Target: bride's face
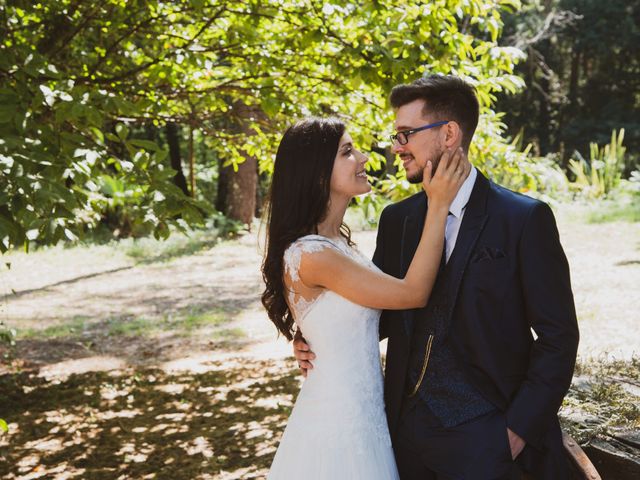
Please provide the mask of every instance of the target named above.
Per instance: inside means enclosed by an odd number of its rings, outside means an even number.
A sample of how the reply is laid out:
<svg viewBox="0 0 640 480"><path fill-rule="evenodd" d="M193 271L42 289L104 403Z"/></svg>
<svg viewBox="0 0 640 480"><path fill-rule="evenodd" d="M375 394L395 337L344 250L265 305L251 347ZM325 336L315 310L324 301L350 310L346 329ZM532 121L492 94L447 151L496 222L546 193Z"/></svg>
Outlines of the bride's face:
<svg viewBox="0 0 640 480"><path fill-rule="evenodd" d="M349 134L345 132L340 140L337 154L335 158L330 184L332 194L336 194L351 197L369 192L371 188L366 174L365 167L368 158L354 147L352 140Z"/></svg>

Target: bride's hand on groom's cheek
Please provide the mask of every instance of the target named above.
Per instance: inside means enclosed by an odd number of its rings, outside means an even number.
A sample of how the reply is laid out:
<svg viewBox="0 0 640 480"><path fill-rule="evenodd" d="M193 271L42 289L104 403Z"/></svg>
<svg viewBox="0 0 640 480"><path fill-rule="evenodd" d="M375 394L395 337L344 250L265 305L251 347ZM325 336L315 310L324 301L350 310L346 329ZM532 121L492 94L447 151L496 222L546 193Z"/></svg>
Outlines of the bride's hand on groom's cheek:
<svg viewBox="0 0 640 480"><path fill-rule="evenodd" d="M313 369L313 365L310 361L315 359L315 354L311 351L309 346L304 340L299 330L294 335L293 346L294 355L297 361L298 365L301 370L304 377L307 377L307 370Z"/></svg>

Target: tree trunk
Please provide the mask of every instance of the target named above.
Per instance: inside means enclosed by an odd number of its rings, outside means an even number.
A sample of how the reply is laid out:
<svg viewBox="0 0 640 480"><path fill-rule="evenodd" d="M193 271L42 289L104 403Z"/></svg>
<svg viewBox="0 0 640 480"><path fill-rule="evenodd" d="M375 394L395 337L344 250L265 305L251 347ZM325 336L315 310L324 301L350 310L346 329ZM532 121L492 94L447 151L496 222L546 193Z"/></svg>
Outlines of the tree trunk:
<svg viewBox="0 0 640 480"><path fill-rule="evenodd" d="M581 58L580 51L574 50L572 53L570 79L569 82L569 92L568 96L569 102L569 107L571 114L575 113L577 109L578 87L579 83L580 69L580 64Z"/></svg>
<svg viewBox="0 0 640 480"><path fill-rule="evenodd" d="M540 105L538 118L539 138L539 154L546 155L550 150L550 138L551 132L550 128L551 118L551 109L549 103L550 87L548 78L544 72L543 72L540 78L540 86L542 90L542 94L540 96Z"/></svg>
<svg viewBox="0 0 640 480"><path fill-rule="evenodd" d="M244 154L245 161L238 165L237 173L232 166L223 167L220 163L218 187L218 197L216 203L216 208L230 218L250 226L255 214L258 178L258 163L256 158ZM233 107L234 112L239 122L238 131L244 135L249 136L254 134L250 126L250 118L258 118L264 115L255 107L249 107L240 102L236 102Z"/></svg>
<svg viewBox="0 0 640 480"><path fill-rule="evenodd" d="M227 210L225 213L229 218L240 221L246 225L250 225L253 219L256 206L257 172L257 159L247 156L243 162L238 167L238 171L234 172L231 166L226 168L230 170L228 177L226 201Z"/></svg>
<svg viewBox="0 0 640 480"><path fill-rule="evenodd" d="M268 185L270 181L270 176L265 172L264 172L258 176L258 182L256 190L256 197L255 216L259 218L262 216L264 207L267 200L268 192Z"/></svg>
<svg viewBox="0 0 640 480"><path fill-rule="evenodd" d="M561 129L566 125L566 120L576 118L579 109L578 100L579 81L581 72L580 73L581 51L574 49L572 53L568 97L568 106L564 108L562 112ZM563 148L561 157L563 169L568 169L569 157L575 147L574 145L569 144L567 149ZM570 142L567 138L564 131L561 130L559 136L563 144Z"/></svg>
<svg viewBox="0 0 640 480"><path fill-rule="evenodd" d="M190 187L191 197L195 198L196 189L195 172L194 142L194 130L193 125L190 125L189 130L189 167L190 183Z"/></svg>
<svg viewBox="0 0 640 480"><path fill-rule="evenodd" d="M176 172L176 173L173 179L175 185L183 191L185 195L189 195L189 192L184 174L182 168L182 162L180 150L180 142L178 126L173 122L168 122L166 126L166 135L169 148L169 153L171 166Z"/></svg>
<svg viewBox="0 0 640 480"><path fill-rule="evenodd" d="M230 183L229 176L234 173L232 168L224 167L224 159L219 157L218 160L218 170L217 191L215 205L215 209L220 212L226 214L228 210L227 197L228 184Z"/></svg>

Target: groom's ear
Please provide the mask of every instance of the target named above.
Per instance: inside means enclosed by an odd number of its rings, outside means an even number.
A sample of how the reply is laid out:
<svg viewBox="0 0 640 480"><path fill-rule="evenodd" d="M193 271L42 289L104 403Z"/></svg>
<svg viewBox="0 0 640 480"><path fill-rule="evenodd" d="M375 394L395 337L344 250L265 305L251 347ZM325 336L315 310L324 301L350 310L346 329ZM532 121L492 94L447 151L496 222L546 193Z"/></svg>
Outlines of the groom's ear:
<svg viewBox="0 0 640 480"><path fill-rule="evenodd" d="M444 144L446 148L451 149L459 147L462 143L462 131L459 124L455 121L451 121L443 126L444 134Z"/></svg>

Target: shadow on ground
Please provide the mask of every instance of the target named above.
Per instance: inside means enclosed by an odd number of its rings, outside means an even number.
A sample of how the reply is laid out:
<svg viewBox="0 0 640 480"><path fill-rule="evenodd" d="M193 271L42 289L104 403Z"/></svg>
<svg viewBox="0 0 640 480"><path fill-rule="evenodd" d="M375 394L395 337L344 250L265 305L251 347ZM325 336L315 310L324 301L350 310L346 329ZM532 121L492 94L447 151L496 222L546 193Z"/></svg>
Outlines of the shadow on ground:
<svg viewBox="0 0 640 480"><path fill-rule="evenodd" d="M70 376L65 380L47 380L30 372L0 376L1 416L10 424L10 432L0 440L0 477L8 479L39 478L114 479L118 478L225 479L247 479L264 478L299 387L298 374L285 361L250 361L239 359L211 363L205 373L169 373L156 369L88 373Z"/></svg>
<svg viewBox="0 0 640 480"><path fill-rule="evenodd" d="M104 356L116 358L125 365L154 367L160 363L182 358L194 353L217 351L223 352L240 351L251 343L245 331L234 323L243 310L232 304L224 304L225 308L203 309L192 307L158 317L136 317L132 315L120 315L98 320L85 316L80 316L54 324L42 329L24 329L19 332L13 349L0 342L0 358L4 358L17 368L32 369L55 365L61 362ZM0 361L0 375L11 371L11 365L3 365ZM108 370L115 367L97 369Z"/></svg>

